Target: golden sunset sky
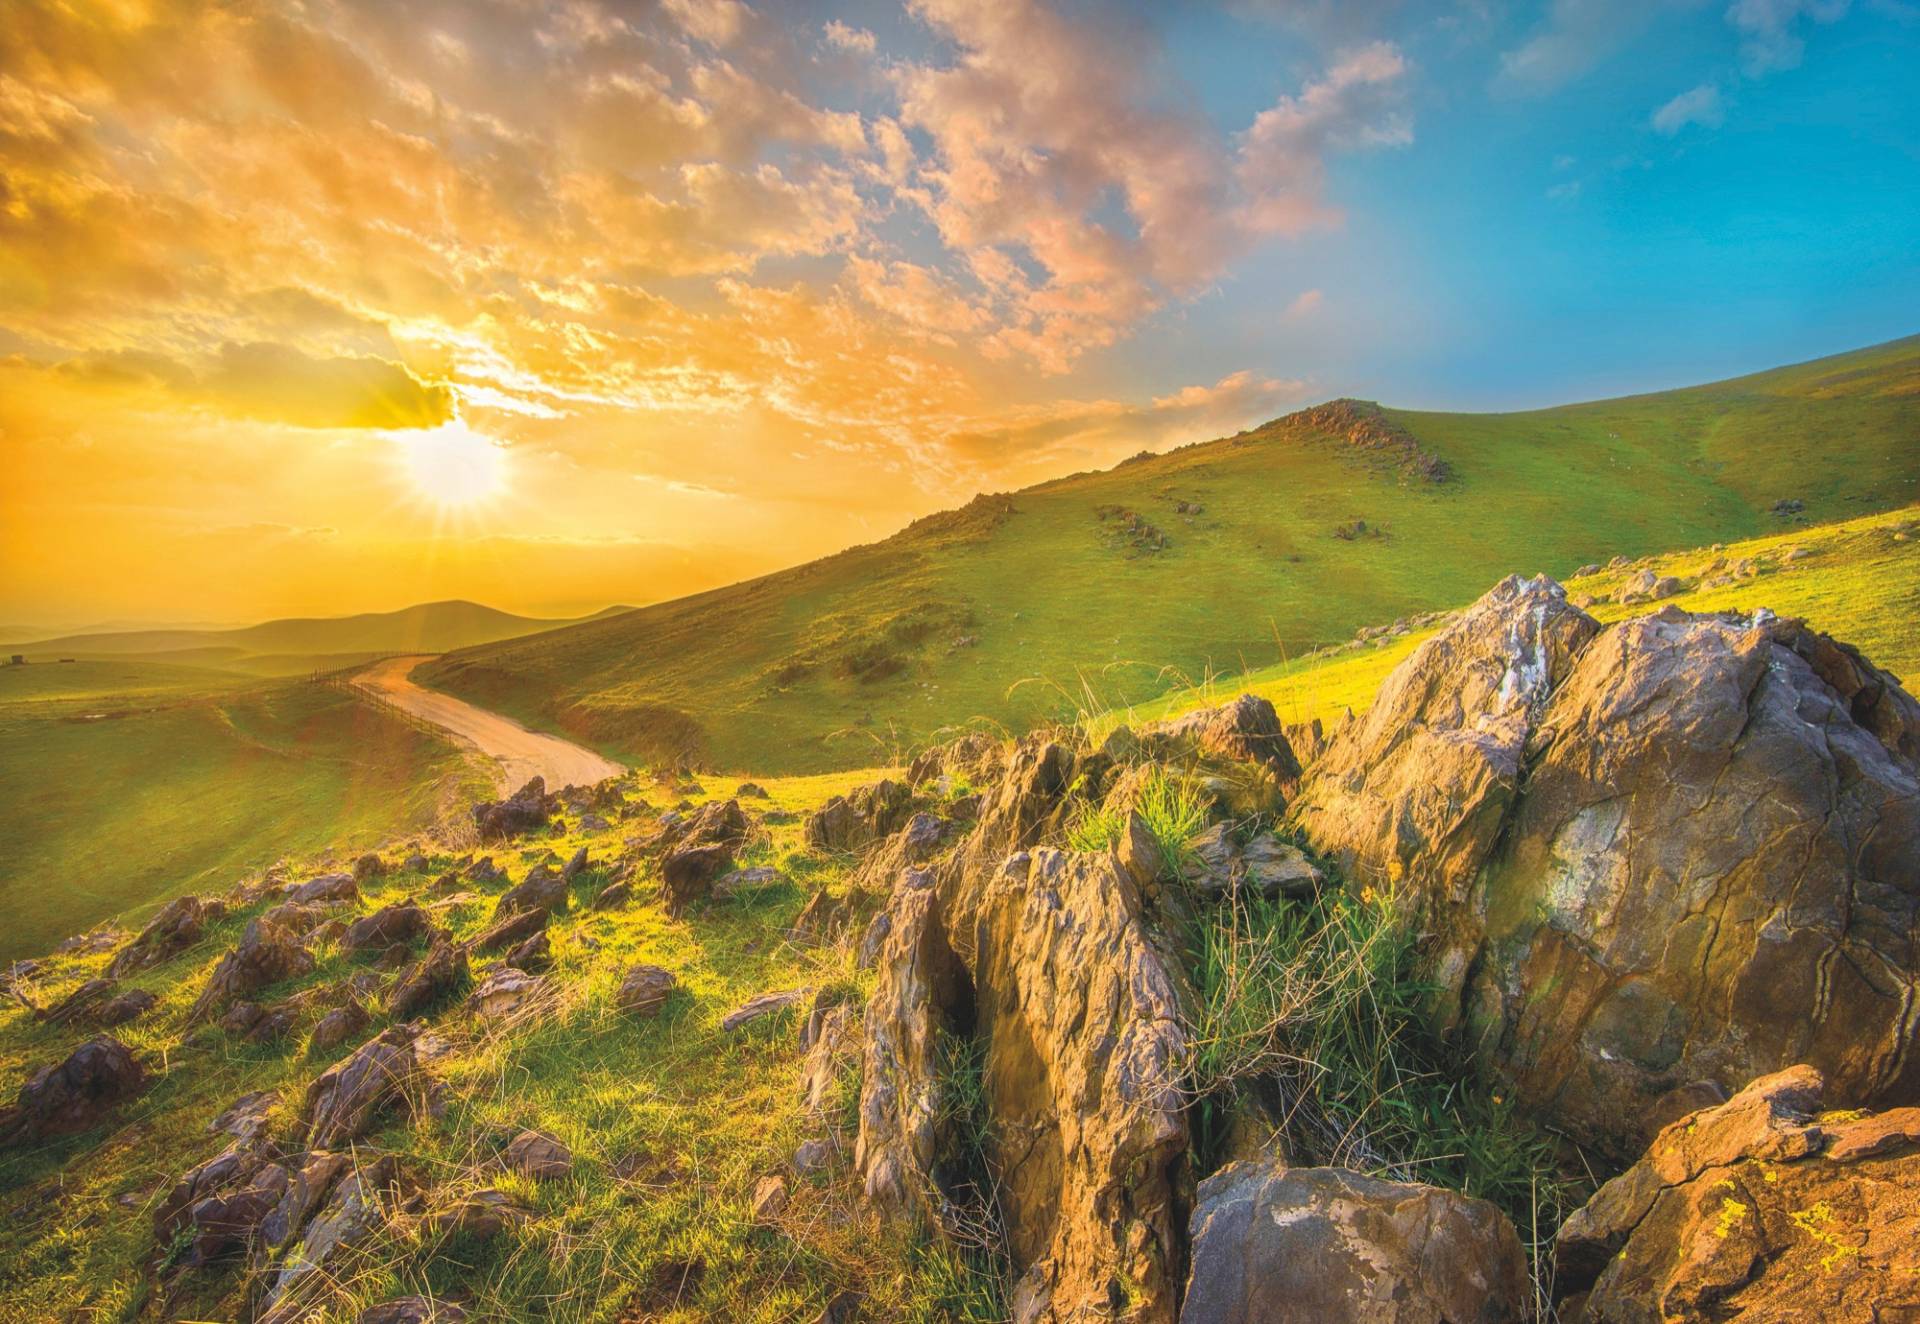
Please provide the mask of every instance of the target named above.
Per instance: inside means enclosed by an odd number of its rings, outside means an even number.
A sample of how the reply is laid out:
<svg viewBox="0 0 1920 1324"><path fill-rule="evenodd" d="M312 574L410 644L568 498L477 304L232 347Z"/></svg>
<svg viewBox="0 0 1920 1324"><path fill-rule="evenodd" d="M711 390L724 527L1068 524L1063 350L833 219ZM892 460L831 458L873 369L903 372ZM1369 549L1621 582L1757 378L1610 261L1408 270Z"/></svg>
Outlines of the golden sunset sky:
<svg viewBox="0 0 1920 1324"><path fill-rule="evenodd" d="M5 0L0 48L0 622L71 626L107 619L227 622L380 609L455 596L548 615L674 596L883 536L924 512L1157 447L1226 434L1325 395L1383 385L1328 346L1472 343L1491 299L1421 258L1457 221L1385 239L1391 181L1426 199L1443 169L1467 193L1519 178L1531 203L1501 206L1527 234L1544 233L1526 207L1575 207L1586 159L1543 142L1472 172L1465 149L1519 114L1543 125L1547 84L1502 91L1513 70L1572 80L1594 39L1567 3L1500 27L1481 6L1044 4L1037 0L749 5L732 0ZM1474 122L1457 87L1420 94L1459 155L1423 165L1413 151L1418 70L1469 61ZM1637 106L1620 132L1668 148Z"/></svg>

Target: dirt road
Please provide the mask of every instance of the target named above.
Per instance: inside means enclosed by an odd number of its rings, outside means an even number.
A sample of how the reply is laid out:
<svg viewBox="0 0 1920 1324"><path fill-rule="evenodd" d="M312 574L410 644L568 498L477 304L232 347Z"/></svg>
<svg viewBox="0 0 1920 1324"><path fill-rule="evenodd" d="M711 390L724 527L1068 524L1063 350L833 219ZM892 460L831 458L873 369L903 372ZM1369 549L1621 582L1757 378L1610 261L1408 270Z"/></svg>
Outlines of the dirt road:
<svg viewBox="0 0 1920 1324"><path fill-rule="evenodd" d="M569 784L587 785L622 774L626 769L594 752L555 736L533 732L508 718L415 684L408 678L412 670L429 657L407 656L384 659L353 676L352 684L445 731L489 758L499 767L502 787L510 792L535 775L543 777L550 791Z"/></svg>

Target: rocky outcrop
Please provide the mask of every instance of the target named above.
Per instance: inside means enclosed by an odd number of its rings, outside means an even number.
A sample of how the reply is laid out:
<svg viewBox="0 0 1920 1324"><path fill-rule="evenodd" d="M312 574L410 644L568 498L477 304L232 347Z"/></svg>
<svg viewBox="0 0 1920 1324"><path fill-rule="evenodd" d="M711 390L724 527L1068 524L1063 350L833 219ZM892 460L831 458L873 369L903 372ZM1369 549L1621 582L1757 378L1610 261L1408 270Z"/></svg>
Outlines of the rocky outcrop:
<svg viewBox="0 0 1920 1324"><path fill-rule="evenodd" d="M494 918L497 922L513 915L536 911L552 914L564 911L568 905L570 877L542 863L531 868L523 882L503 894L496 903Z"/></svg>
<svg viewBox="0 0 1920 1324"><path fill-rule="evenodd" d="M1526 743L1549 696L1599 629L1597 622L1569 604L1559 585L1545 578L1529 580L1514 576L1501 582L1448 628L1422 644L1385 682L1370 709L1336 735L1302 786L1292 812L1321 850L1342 860L1349 877L1373 885L1417 887L1424 920L1462 902L1498 835L1518 790Z"/></svg>
<svg viewBox="0 0 1920 1324"><path fill-rule="evenodd" d="M504 840L539 830L545 827L550 816L558 807L558 798L547 794L543 778L535 776L506 800L480 803L472 807L471 814L481 841Z"/></svg>
<svg viewBox="0 0 1920 1324"><path fill-rule="evenodd" d="M1016 1269L1014 1315L1028 1321L1077 1320L1113 1303L1116 1286L1123 1285L1127 1318L1171 1321L1184 1271L1188 1138L1183 1081L1191 994L1182 967L1163 941L1140 877L1121 869L1115 857L1039 849L999 870L984 900L974 972L976 1032L985 1044L983 1079L993 1123L991 1148L1011 1261Z"/></svg>
<svg viewBox="0 0 1920 1324"><path fill-rule="evenodd" d="M160 964L185 951L204 937L207 926L225 916L228 907L220 900L186 895L167 903L128 945L116 954L107 971L109 977L119 979Z"/></svg>
<svg viewBox="0 0 1920 1324"><path fill-rule="evenodd" d="M1293 1168L1268 1160L1233 1163L1201 1183L1191 1225L1192 1265L1180 1318L1183 1324L1253 1324L1289 1320L1326 1324L1515 1324L1529 1317L1530 1293L1523 1250L1507 1217L1486 1202L1436 1187L1384 1180L1337 1168Z"/></svg>
<svg viewBox="0 0 1920 1324"><path fill-rule="evenodd" d="M1920 1109L1902 1108L1880 1114L1822 1113L1824 1083L1817 1071L1801 1066L1758 1079L1726 1103L1666 1126L1638 1164L1602 1187L1562 1228L1556 1241L1556 1289L1563 1294L1561 1317L1585 1324L1695 1324L1739 1318L1777 1320L1888 1320L1920 1317Z"/></svg>
<svg viewBox="0 0 1920 1324"><path fill-rule="evenodd" d="M716 879L732 869L734 861L732 845L726 843L685 845L672 850L661 862L660 900L667 913L676 917L684 913L688 907L709 894Z"/></svg>
<svg viewBox="0 0 1920 1324"><path fill-rule="evenodd" d="M82 1045L61 1062L39 1069L22 1086L13 1105L0 1111L0 1148L35 1142L79 1132L98 1124L125 1102L139 1095L148 1085L147 1075L130 1050L116 1039L102 1035Z"/></svg>
<svg viewBox="0 0 1920 1324"><path fill-rule="evenodd" d="M1910 936L1920 924L1920 781L1907 751L1920 741L1920 712L1894 681L1842 644L1772 616L1692 616L1671 607L1600 632L1547 582L1509 580L1414 654L1389 680L1374 710L1335 739L1304 785L1296 813L1317 844L1343 857L1360 884L1397 886L1426 935L1437 1025L1463 1034L1480 1062L1506 1076L1522 1100L1585 1140L1628 1157L1652 1102L1675 1087L1706 1081L1730 1092L1756 1076L1802 1060L1821 1068L1836 1099L1852 1104L1920 1099L1908 1010L1917 966Z"/></svg>
<svg viewBox="0 0 1920 1324"><path fill-rule="evenodd" d="M426 1080L415 1051L416 1030L408 1025L396 1025L382 1032L315 1079L307 1091L296 1136L313 1149L333 1149L364 1136L384 1109L420 1091Z"/></svg>
<svg viewBox="0 0 1920 1324"><path fill-rule="evenodd" d="M291 1324L314 1316L316 1302L332 1290L352 1252L401 1214L418 1212L424 1204L422 1183L393 1155L362 1158L339 1176L326 1201L307 1222L303 1232L267 1277L257 1324Z"/></svg>

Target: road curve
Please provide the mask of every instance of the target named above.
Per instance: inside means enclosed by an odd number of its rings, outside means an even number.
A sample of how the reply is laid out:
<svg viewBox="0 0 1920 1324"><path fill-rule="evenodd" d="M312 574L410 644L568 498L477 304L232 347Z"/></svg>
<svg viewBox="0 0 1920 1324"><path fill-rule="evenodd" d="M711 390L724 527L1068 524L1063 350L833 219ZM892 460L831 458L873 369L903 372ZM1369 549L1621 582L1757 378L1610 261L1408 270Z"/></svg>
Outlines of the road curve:
<svg viewBox="0 0 1920 1324"><path fill-rule="evenodd" d="M501 785L510 792L534 776L541 776L550 790L567 785L588 785L623 774L627 769L588 749L552 735L530 731L513 720L411 682L410 672L432 655L385 658L352 676L353 685L444 731L494 761L499 769Z"/></svg>

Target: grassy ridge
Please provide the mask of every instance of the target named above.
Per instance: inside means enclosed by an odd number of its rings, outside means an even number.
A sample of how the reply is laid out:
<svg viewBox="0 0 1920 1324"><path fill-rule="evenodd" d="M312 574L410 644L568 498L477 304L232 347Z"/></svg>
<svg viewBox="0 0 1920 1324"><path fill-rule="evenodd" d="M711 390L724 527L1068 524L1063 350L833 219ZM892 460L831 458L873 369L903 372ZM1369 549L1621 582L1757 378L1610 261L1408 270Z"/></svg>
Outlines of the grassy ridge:
<svg viewBox="0 0 1920 1324"><path fill-rule="evenodd" d="M1435 484L1393 451L1356 446L1312 411L1230 438L1058 481L923 520L893 538L742 585L575 627L454 653L418 673L424 682L634 761L690 757L717 767L767 773L821 771L887 759L957 723L978 719L1015 726L1111 704L1140 703L1216 672L1246 672L1350 636L1358 626L1468 601L1511 570L1569 575L1581 563L1763 535L1787 527L1774 502L1802 502L1797 519L1830 520L1908 503L1920 486L1920 337L1813 363L1689 390L1502 416L1382 411L1378 422L1451 477Z"/></svg>
<svg viewBox="0 0 1920 1324"><path fill-rule="evenodd" d="M9 921L0 936L0 959L38 951L117 913L145 911L177 893L226 885L242 871L280 858L364 847L428 825L488 789L488 783L457 749L331 687L303 683L175 685L169 693L167 679L177 668L81 662L0 675L0 838L9 843L0 863L0 910ZM38 698L20 691L38 683Z"/></svg>
<svg viewBox="0 0 1920 1324"><path fill-rule="evenodd" d="M1920 671L1920 541L1920 506L1729 544L1637 559L1622 567L1566 580L1570 596L1605 623L1673 604L1689 611L1750 611L1763 607L1783 616L1805 617L1817 628L1861 648L1869 659L1912 685ZM1096 739L1115 726L1176 716L1246 690L1270 700L1285 722L1333 721L1368 707L1388 673L1434 631L1429 629L1363 643L1351 643L1314 655L1172 691L1146 704L1103 708L1085 717ZM1660 603L1622 604L1617 600L1627 579L1644 570L1681 579L1688 589ZM1713 589L1698 586L1714 563L1752 559L1760 566L1757 576Z"/></svg>

